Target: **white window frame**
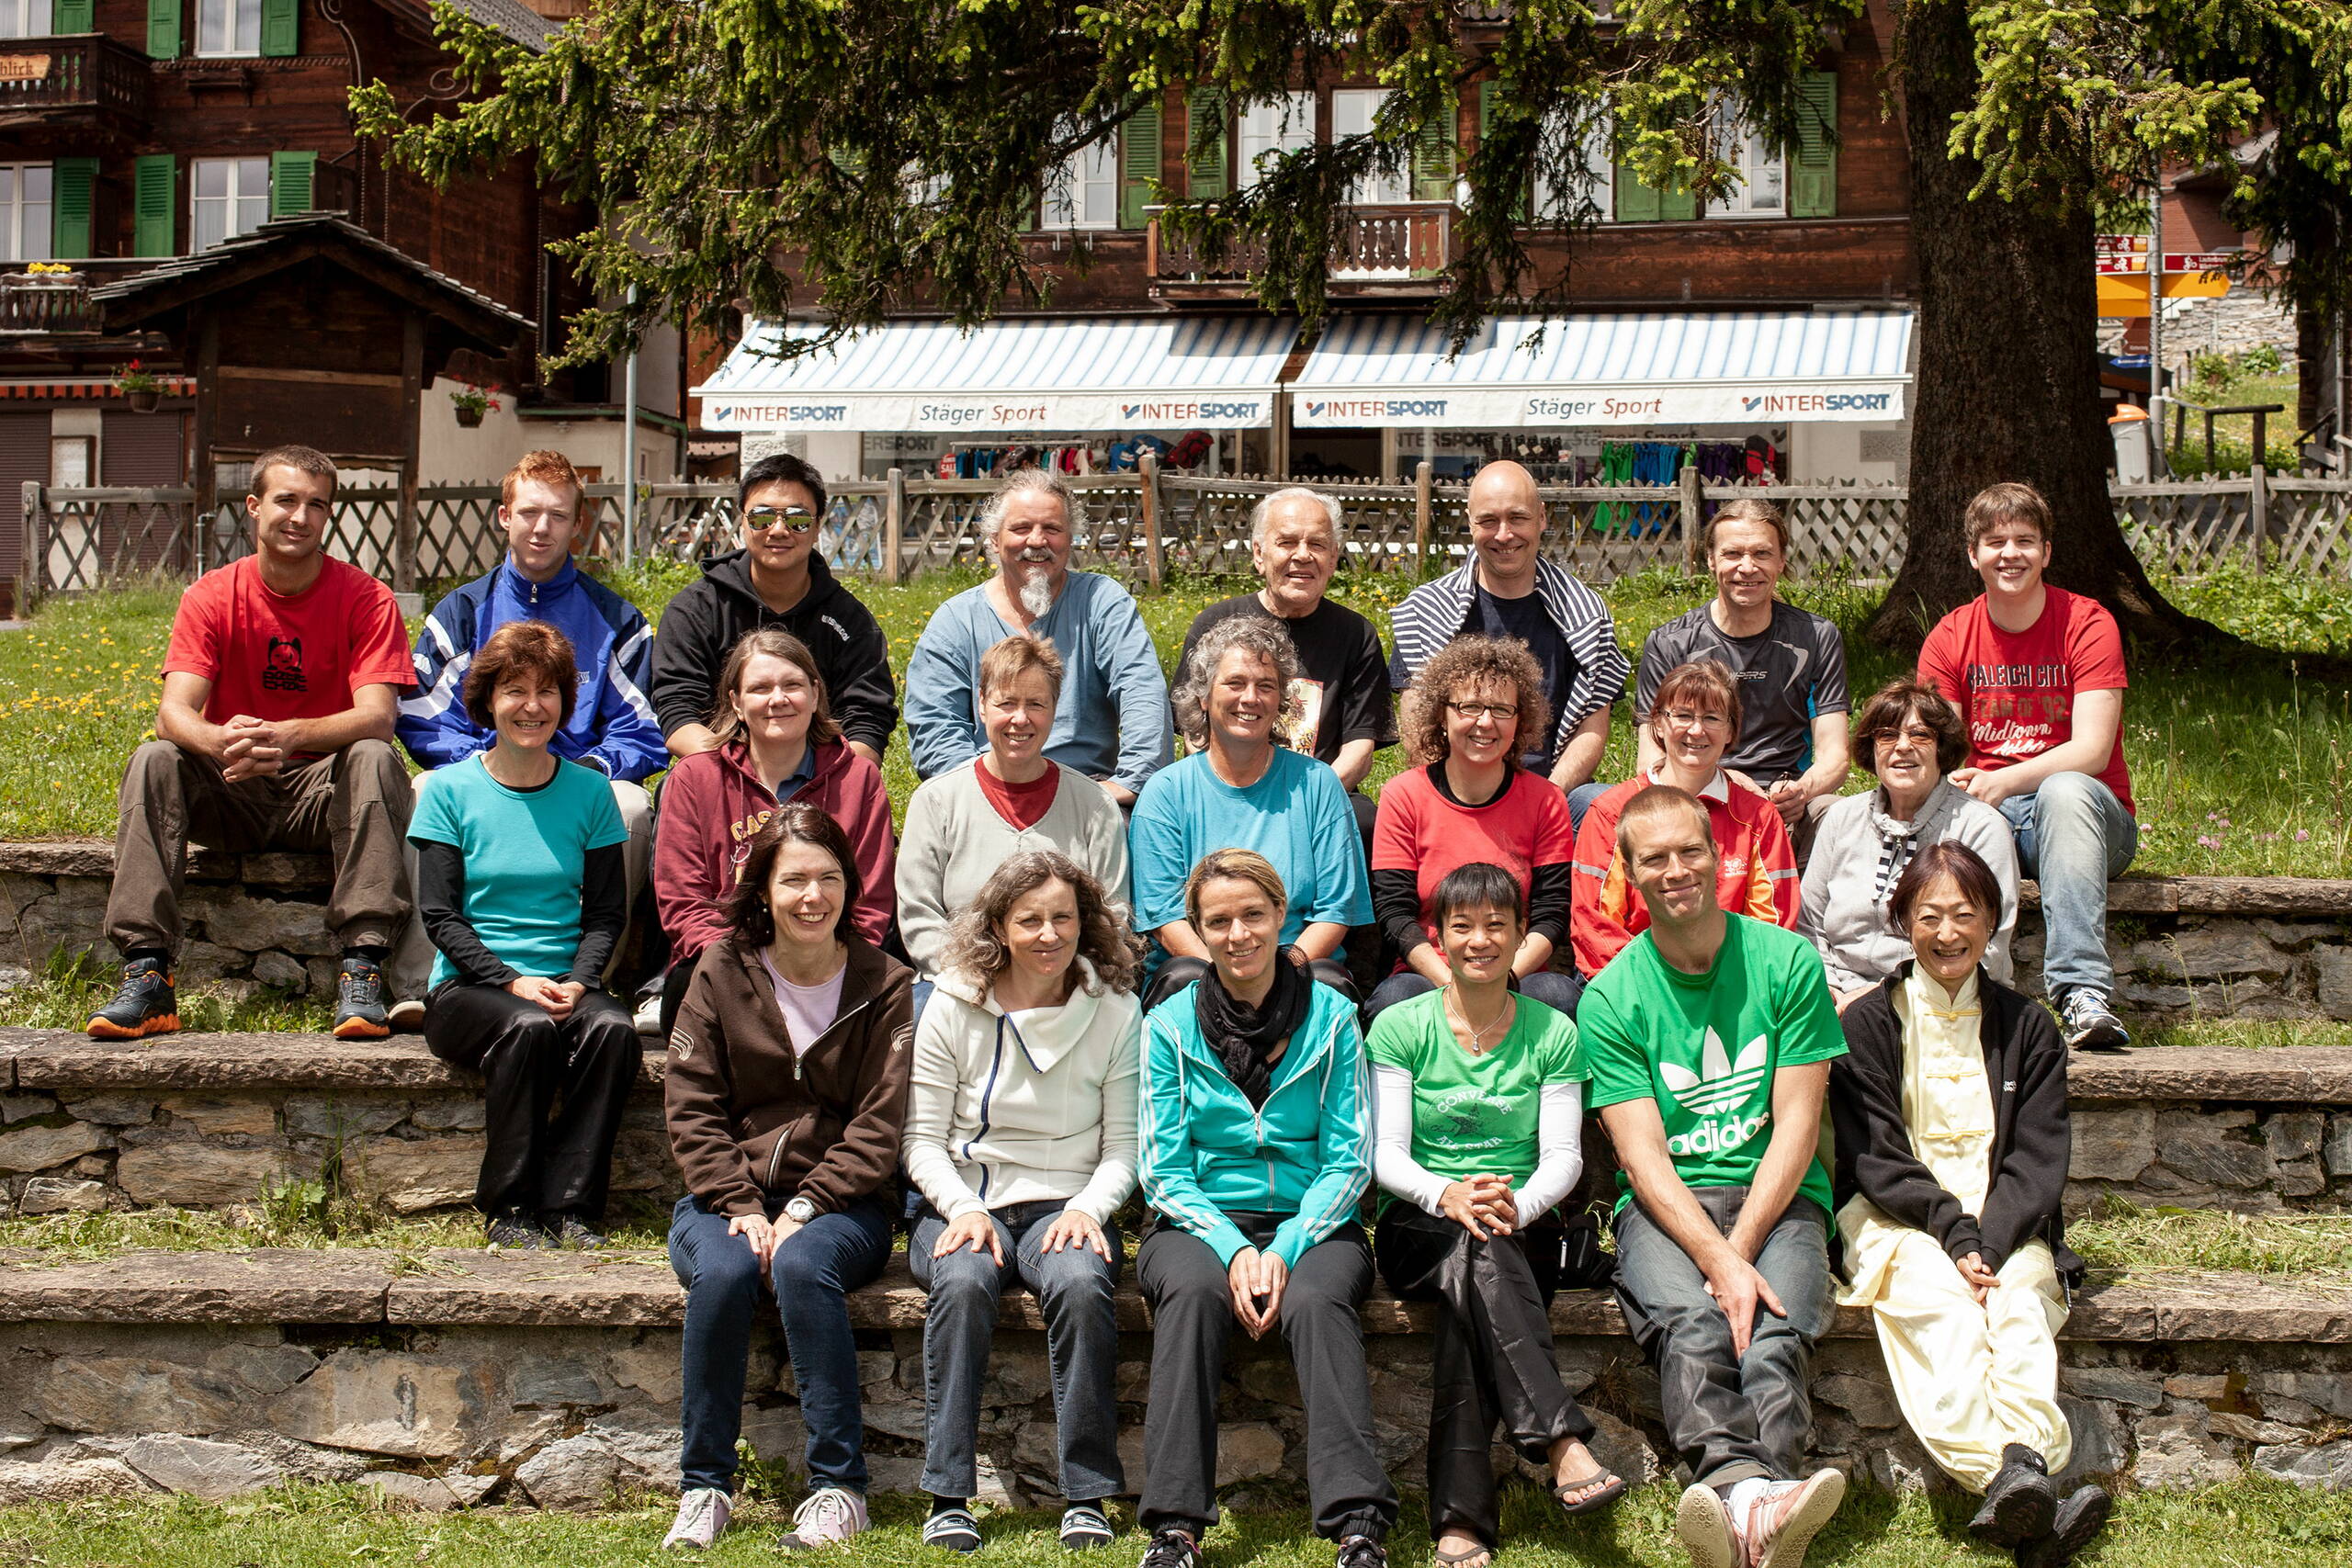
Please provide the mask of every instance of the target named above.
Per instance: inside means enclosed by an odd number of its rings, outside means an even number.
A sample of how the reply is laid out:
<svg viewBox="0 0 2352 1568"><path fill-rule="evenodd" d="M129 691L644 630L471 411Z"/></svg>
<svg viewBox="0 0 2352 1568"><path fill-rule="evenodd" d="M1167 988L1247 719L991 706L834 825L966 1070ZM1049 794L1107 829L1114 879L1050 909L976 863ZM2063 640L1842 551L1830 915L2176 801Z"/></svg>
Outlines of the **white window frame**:
<svg viewBox="0 0 2352 1568"><path fill-rule="evenodd" d="M1717 108L1715 118L1717 154L1741 171L1739 182L1728 195L1708 202L1704 215L1711 219L1747 220L1785 218L1788 213L1788 172L1784 156L1770 149L1761 131L1747 124L1741 104L1729 98Z"/></svg>
<svg viewBox="0 0 2352 1568"><path fill-rule="evenodd" d="M1568 188L1551 176L1553 170L1538 167L1533 216L1540 221L1576 220L1587 215L1588 208L1599 223L1613 222L1615 164L1611 150L1611 124L1603 118L1588 129L1581 151L1586 181L1580 189Z"/></svg>
<svg viewBox="0 0 2352 1568"><path fill-rule="evenodd" d="M0 39L13 39L54 37L53 17L53 0L0 0Z"/></svg>
<svg viewBox="0 0 2352 1568"><path fill-rule="evenodd" d="M1336 142L1346 137L1369 133L1391 88L1335 88L1331 93L1331 140ZM1396 175L1385 176L1374 173L1359 180L1349 197L1353 206L1390 206L1409 204L1414 197L1409 147Z"/></svg>
<svg viewBox="0 0 2352 1568"><path fill-rule="evenodd" d="M197 46L193 53L201 58L253 58L260 55L262 16L262 0L198 0L195 36ZM228 43L221 47L206 47L207 28L225 23ZM241 42L241 28L244 24L250 25L249 43Z"/></svg>
<svg viewBox="0 0 2352 1568"><path fill-rule="evenodd" d="M1048 177L1043 197L1040 227L1054 230L1109 231L1119 228L1121 185L1120 136L1116 131L1071 153Z"/></svg>
<svg viewBox="0 0 2352 1568"><path fill-rule="evenodd" d="M270 160L266 156L190 159L188 178L190 254L195 254L249 232L269 220ZM219 197L200 196L206 169L225 167L229 173L228 194ZM208 241L203 234L203 213L208 207L227 207L227 222L221 234ZM252 200L259 202L258 213L252 223L240 226L237 209ZM243 178L258 165L260 183L258 193L245 190Z"/></svg>
<svg viewBox="0 0 2352 1568"><path fill-rule="evenodd" d="M0 248L5 248L6 261L17 263L51 260L53 253L55 193L53 165L45 162L0 164ZM44 193L37 203L29 199L26 187L36 175ZM28 232L32 236L32 243L27 244Z"/></svg>
<svg viewBox="0 0 2352 1568"><path fill-rule="evenodd" d="M1285 154L1316 145L1317 109L1314 91L1287 91L1272 102L1251 104L1238 113L1235 121L1237 188L1250 188L1261 181L1260 159L1269 153Z"/></svg>

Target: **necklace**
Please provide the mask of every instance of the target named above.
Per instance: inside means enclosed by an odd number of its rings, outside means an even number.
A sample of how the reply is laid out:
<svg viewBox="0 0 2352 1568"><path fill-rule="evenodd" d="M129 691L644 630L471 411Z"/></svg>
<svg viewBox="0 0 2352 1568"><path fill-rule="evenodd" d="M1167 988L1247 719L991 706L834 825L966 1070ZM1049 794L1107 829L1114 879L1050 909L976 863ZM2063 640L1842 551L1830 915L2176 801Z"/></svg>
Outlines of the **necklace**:
<svg viewBox="0 0 2352 1568"><path fill-rule="evenodd" d="M1448 1010L1459 1021L1463 1029L1470 1032L1469 1049L1475 1054L1484 1054L1488 1048L1485 1038L1490 1032L1506 1027L1516 1011L1507 993L1505 1003L1492 1021L1483 1028L1473 1029L1465 1011L1461 1007L1455 987L1450 983L1445 988Z"/></svg>

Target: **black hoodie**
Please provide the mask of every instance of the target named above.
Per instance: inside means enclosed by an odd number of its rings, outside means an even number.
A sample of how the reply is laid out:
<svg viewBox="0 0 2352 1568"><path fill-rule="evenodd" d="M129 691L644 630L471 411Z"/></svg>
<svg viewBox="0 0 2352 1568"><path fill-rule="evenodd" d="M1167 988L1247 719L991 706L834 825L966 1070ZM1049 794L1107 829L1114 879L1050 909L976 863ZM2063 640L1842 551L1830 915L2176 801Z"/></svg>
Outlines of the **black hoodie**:
<svg viewBox="0 0 2352 1568"><path fill-rule="evenodd" d="M899 710L885 635L867 607L842 587L820 557L810 554L808 588L799 602L780 615L768 609L752 585L744 550L706 558L703 577L678 593L661 615L653 644L650 699L665 739L687 723L709 723L719 673L729 652L746 632L777 624L809 647L825 683L831 710L845 739L884 750L899 721Z"/></svg>

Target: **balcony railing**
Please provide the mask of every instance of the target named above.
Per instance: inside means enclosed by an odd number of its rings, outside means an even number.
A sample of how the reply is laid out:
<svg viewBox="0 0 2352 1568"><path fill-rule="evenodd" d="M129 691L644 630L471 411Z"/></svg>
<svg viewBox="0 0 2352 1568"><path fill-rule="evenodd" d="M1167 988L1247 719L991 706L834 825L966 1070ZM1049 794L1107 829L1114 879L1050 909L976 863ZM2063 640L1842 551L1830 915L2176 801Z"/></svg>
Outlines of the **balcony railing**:
<svg viewBox="0 0 2352 1568"><path fill-rule="evenodd" d="M86 274L78 270L65 273L0 273L0 335L16 336L27 334L98 331L102 313L90 299L90 280Z"/></svg>
<svg viewBox="0 0 2352 1568"><path fill-rule="evenodd" d="M1451 220L1455 211L1450 203L1428 202L1351 208L1336 229L1328 260L1330 282L1341 286L1427 283L1442 276L1451 262ZM1263 244L1248 239L1230 246L1220 259L1212 262L1193 245L1164 231L1156 212L1149 225L1148 263L1153 284L1169 288L1234 288L1247 285L1264 266Z"/></svg>
<svg viewBox="0 0 2352 1568"><path fill-rule="evenodd" d="M114 115L143 124L149 113L150 77L148 58L99 33L10 40L0 44L0 123L77 109Z"/></svg>

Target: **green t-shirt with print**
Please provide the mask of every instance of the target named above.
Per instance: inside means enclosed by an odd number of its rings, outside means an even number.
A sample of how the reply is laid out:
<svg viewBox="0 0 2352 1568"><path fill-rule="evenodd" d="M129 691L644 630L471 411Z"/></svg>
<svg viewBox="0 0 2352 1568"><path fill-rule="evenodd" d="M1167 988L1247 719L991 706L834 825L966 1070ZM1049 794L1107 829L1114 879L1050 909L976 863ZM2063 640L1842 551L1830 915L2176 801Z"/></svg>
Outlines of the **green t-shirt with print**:
<svg viewBox="0 0 2352 1568"><path fill-rule="evenodd" d="M1474 1056L1458 1043L1445 1017L1446 992L1441 988L1389 1007L1374 1021L1366 1048L1372 1066L1400 1068L1414 1080L1412 1157L1430 1171L1453 1181L1487 1173L1506 1175L1516 1188L1532 1173L1538 1161L1540 1092L1544 1085L1584 1082L1588 1077L1576 1024L1568 1017L1531 998L1519 997L1514 1022L1493 1049ZM1382 1195L1383 1213L1392 1198Z"/></svg>
<svg viewBox="0 0 2352 1568"><path fill-rule="evenodd" d="M1641 1098L1657 1101L1676 1171L1690 1189L1751 1185L1770 1141L1773 1079L1777 1068L1829 1060L1847 1054L1843 1032L1817 953L1806 940L1782 928L1728 913L1724 941L1713 967L1703 975L1688 975L1667 964L1645 931L1585 987L1577 1018L1593 1086L1589 1101L1595 1110ZM1832 1199L1828 1176L1816 1154L1799 1190L1829 1213ZM1630 1180L1620 1171L1620 1212L1631 1196Z"/></svg>

